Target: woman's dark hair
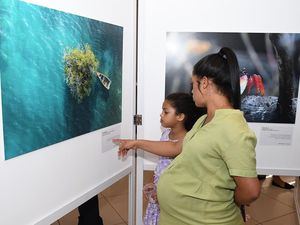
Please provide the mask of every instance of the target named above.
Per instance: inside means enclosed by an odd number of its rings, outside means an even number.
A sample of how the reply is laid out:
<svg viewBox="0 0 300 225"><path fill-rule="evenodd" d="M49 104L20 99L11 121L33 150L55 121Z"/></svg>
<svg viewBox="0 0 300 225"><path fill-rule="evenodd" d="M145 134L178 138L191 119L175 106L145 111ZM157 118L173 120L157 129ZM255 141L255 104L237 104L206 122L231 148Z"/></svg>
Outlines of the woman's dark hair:
<svg viewBox="0 0 300 225"><path fill-rule="evenodd" d="M203 58L195 64L193 70L193 74L199 78L205 76L211 79L218 88L222 94L226 96L232 105L236 109L240 109L241 100L240 93L240 73L237 58L234 52L230 48L224 47L216 54L210 54Z"/></svg>
<svg viewBox="0 0 300 225"><path fill-rule="evenodd" d="M184 124L185 129L188 131L192 128L194 124L200 116L204 115L207 111L202 108L199 108L195 106L195 104L191 95L186 93L173 93L169 95L168 95L165 100L169 101L170 105L176 110L176 114L181 114L181 113L185 115Z"/></svg>

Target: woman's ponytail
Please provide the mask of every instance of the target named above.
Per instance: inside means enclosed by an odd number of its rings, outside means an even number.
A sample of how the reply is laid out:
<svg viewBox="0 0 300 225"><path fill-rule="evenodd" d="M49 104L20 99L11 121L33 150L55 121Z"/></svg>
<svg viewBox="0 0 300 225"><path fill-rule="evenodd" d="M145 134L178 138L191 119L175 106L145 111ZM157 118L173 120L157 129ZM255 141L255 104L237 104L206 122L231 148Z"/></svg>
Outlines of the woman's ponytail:
<svg viewBox="0 0 300 225"><path fill-rule="evenodd" d="M240 72L237 58L235 54L230 48L224 47L217 53L226 60L228 65L230 80L232 91L231 101L234 109L240 109L241 102L240 89Z"/></svg>

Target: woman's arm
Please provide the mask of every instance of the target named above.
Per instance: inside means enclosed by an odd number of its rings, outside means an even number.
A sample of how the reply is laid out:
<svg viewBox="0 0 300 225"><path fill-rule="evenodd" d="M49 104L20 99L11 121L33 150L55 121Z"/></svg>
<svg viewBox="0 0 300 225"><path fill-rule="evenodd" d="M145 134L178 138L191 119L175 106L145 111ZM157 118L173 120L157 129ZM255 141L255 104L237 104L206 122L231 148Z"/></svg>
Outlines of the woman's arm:
<svg viewBox="0 0 300 225"><path fill-rule="evenodd" d="M181 153L182 149L182 140L174 142L172 141L157 141L141 140L121 139L115 139L112 141L119 144L119 150L118 154L123 157L127 155L127 152L131 149L142 149L146 151L160 156L175 157Z"/></svg>
<svg viewBox="0 0 300 225"><path fill-rule="evenodd" d="M234 178L236 185L235 194L234 192L235 201L238 206L244 205L248 205L254 201L259 197L261 189L261 186L259 180L255 177L243 177L236 176L232 177Z"/></svg>

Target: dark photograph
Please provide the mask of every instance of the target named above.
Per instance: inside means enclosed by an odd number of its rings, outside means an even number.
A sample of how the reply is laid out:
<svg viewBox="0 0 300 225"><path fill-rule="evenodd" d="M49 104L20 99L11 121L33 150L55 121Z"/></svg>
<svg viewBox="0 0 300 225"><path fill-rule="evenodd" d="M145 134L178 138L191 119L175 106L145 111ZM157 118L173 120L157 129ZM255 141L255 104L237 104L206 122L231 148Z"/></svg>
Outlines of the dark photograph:
<svg viewBox="0 0 300 225"><path fill-rule="evenodd" d="M241 109L244 113L245 117L248 122L264 123L277 123L294 124L296 119L297 102L299 85L300 63L300 34L294 33L225 33L203 32L169 32L167 35L166 50L166 72L165 95L175 92L190 92L191 88L191 79L193 66L199 59L208 54L217 52L223 47L228 47L234 50L237 56L240 68L241 97Z"/></svg>

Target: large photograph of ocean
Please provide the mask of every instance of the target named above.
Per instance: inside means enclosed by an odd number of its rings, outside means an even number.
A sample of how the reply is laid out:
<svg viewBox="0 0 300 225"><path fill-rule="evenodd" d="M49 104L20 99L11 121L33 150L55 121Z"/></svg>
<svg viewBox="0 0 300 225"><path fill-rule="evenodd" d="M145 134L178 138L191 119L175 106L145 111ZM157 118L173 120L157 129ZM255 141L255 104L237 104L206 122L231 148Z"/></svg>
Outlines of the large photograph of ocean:
<svg viewBox="0 0 300 225"><path fill-rule="evenodd" d="M4 145L5 159L10 159L59 142L121 122L122 72L123 28L119 26L63 12L15 0L5 0L0 2L0 68Z"/></svg>

